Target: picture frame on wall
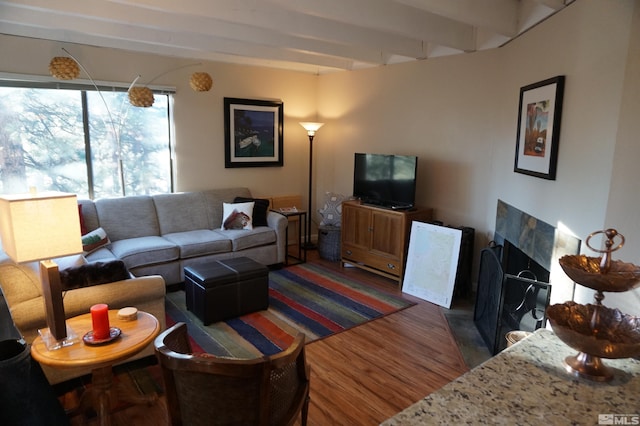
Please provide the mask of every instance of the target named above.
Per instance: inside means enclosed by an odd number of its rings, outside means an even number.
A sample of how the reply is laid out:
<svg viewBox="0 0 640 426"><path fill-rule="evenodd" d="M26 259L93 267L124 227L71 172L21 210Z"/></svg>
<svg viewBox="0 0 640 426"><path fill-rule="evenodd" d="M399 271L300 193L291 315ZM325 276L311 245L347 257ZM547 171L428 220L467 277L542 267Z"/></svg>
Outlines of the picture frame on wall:
<svg viewBox="0 0 640 426"><path fill-rule="evenodd" d="M549 180L555 180L556 175L559 139L565 78L561 75L522 87L520 91L514 172L521 173Z"/></svg>
<svg viewBox="0 0 640 426"><path fill-rule="evenodd" d="M256 100L224 97L225 135L225 168L248 167L258 167L283 166L283 103L279 101Z"/></svg>

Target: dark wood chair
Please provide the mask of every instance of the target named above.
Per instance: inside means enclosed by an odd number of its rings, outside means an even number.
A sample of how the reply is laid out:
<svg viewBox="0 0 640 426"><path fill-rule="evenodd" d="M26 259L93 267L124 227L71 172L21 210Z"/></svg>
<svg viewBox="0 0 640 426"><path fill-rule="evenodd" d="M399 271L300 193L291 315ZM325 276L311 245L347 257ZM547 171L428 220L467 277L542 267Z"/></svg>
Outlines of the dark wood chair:
<svg viewBox="0 0 640 426"><path fill-rule="evenodd" d="M155 341L156 354L162 368L170 420L173 425L292 425L300 413L302 425L306 425L309 399L310 377L310 368L306 362L304 344L305 336L301 333L297 335L292 345L281 353L249 360L221 358L206 354L193 354L189 341L186 323L178 323L158 336Z"/></svg>

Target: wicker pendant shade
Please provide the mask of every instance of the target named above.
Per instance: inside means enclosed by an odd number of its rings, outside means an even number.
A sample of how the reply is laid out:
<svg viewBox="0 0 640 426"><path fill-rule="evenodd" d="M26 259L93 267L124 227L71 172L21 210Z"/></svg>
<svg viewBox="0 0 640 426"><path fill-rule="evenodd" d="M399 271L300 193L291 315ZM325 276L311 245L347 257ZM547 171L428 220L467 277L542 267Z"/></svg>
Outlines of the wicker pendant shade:
<svg viewBox="0 0 640 426"><path fill-rule="evenodd" d="M77 62L73 59L69 57L54 57L50 62L49 66L49 70L52 76L58 79L63 80L70 80L74 79L78 77L80 73L80 68Z"/></svg>
<svg viewBox="0 0 640 426"><path fill-rule="evenodd" d="M191 75L190 81L190 85L193 90L197 92L203 92L208 91L212 88L213 82L211 77L208 73L204 72L196 72Z"/></svg>
<svg viewBox="0 0 640 426"><path fill-rule="evenodd" d="M154 98L152 90L147 87L131 87L128 93L129 100L132 105L138 107L151 107L154 102Z"/></svg>

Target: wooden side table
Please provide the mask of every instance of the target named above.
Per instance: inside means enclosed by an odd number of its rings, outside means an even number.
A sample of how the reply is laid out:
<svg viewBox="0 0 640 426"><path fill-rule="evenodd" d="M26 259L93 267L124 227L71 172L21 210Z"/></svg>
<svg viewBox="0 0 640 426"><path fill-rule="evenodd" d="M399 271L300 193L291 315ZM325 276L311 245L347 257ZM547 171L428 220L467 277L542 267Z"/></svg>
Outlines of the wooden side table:
<svg viewBox="0 0 640 426"><path fill-rule="evenodd" d="M102 345L87 345L82 340L82 336L92 329L92 322L90 313L67 319L67 324L81 337L79 342L72 345L51 351L47 349L41 337L35 339L31 348L31 353L34 359L43 364L56 368L67 368L88 367L92 369L92 386L82 395L80 410L90 403L98 415L100 425L109 425L111 408L115 402L124 400L133 403L151 403L157 400L157 396L149 397L128 395L113 388L113 365L135 355L147 347L160 332L160 324L154 316L145 312L138 312L137 319L132 321L123 321L117 318L117 310L109 310L109 316L110 326L121 329L121 335L113 341Z"/></svg>

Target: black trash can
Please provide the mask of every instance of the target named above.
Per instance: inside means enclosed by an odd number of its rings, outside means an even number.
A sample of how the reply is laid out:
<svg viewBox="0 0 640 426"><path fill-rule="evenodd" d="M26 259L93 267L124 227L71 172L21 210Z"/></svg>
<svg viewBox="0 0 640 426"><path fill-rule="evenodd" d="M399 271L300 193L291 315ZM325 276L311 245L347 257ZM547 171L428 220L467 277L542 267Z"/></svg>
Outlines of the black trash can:
<svg viewBox="0 0 640 426"><path fill-rule="evenodd" d="M46 378L39 364L31 358L29 345L22 340L5 340L0 342L0 411L3 425L11 426L58 425L70 425L69 420L53 389Z"/></svg>

